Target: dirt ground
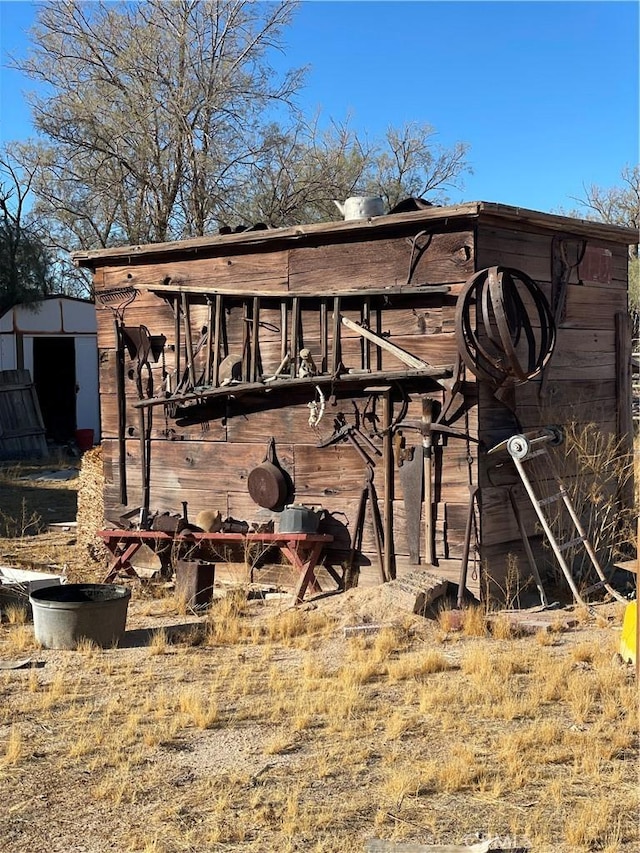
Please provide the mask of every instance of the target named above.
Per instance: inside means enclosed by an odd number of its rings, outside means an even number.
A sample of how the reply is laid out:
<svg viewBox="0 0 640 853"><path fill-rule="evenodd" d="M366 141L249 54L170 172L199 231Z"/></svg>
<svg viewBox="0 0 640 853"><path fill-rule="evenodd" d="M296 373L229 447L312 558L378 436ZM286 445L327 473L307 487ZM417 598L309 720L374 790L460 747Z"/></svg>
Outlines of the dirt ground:
<svg viewBox="0 0 640 853"><path fill-rule="evenodd" d="M317 598L296 609L286 595L264 598L257 590L220 588L210 611L197 615L180 606L170 589L133 584L126 633L118 648L101 650L87 644L75 651L41 649L35 644L32 625L12 609L0 626L0 848L4 851L175 853L182 851L365 851L370 839L429 844L469 844L491 837L493 849L511 847L536 851L631 853L640 849L637 684L633 670L617 659L623 606L614 602L533 614L528 633L503 614L488 621L480 610L444 611L435 619L422 619L393 608L379 587ZM0 487L5 526L0 542L1 564L65 569L71 579L99 580L103 569L79 554L71 531L44 532L51 521L68 521L75 506L74 480L26 482L10 473Z"/></svg>

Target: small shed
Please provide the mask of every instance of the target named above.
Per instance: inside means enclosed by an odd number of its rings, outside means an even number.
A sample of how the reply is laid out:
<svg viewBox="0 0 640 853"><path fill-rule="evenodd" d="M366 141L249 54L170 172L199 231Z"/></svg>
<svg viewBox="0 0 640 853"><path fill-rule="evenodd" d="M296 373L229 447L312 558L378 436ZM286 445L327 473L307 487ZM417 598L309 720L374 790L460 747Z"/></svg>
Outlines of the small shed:
<svg viewBox="0 0 640 853"><path fill-rule="evenodd" d="M75 262L93 271L97 306L106 511L111 519L140 507L143 526L157 512L179 511L185 501L192 519L204 509L255 525L277 518L286 502L324 509L323 529L334 536L323 557L326 564L363 584L400 576L419 563L437 567L438 573L457 581L462 561L476 561L476 593L484 572L499 590L515 561L526 576L529 545L542 560L546 559L535 515L523 487L488 452L509 437L555 424L594 424L628 450L631 446L630 335L627 311L627 246L638 238L628 229L484 202L445 207L404 206L403 212L362 219L78 253ZM279 465L287 489L267 510L249 483L265 462ZM620 507L633 505L633 486L615 493Z"/></svg>
<svg viewBox="0 0 640 853"><path fill-rule="evenodd" d="M56 294L30 304L18 304L4 313L0 319L0 371L25 370L29 372L35 387L47 437L57 442L65 442L74 438L77 430L92 430L95 442L100 439L100 419L98 385L98 360L96 314L94 304L90 301Z"/></svg>

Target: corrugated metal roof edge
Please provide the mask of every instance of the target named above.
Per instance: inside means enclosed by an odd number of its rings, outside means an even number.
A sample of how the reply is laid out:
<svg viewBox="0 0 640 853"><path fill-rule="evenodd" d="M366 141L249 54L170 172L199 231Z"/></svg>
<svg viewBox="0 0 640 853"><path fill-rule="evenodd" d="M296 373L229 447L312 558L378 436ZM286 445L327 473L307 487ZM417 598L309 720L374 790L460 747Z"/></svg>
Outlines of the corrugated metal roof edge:
<svg viewBox="0 0 640 853"><path fill-rule="evenodd" d="M93 268L120 260L128 264L135 258L168 254L175 252L187 253L222 246L234 247L267 244L278 241L295 242L303 238L323 235L378 231L403 224L418 223L465 218L492 218L515 222L525 222L535 227L557 230L564 230L578 234L587 233L594 237L628 245L640 242L640 236L632 229L594 221L569 217L490 202L479 201L444 207L436 207L409 213L385 215L364 220L354 220L293 226L266 230L249 231L228 235L212 235L162 243L124 246L104 249L79 251L72 254L73 262L80 267Z"/></svg>

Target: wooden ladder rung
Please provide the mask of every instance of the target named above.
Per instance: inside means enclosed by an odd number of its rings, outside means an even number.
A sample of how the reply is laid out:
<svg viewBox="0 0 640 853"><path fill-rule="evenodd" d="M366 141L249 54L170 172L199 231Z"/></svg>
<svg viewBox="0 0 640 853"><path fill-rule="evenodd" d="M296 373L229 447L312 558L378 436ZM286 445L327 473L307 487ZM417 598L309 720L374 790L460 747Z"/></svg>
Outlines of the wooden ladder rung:
<svg viewBox="0 0 640 853"><path fill-rule="evenodd" d="M558 501L563 498L563 492L558 493L554 494L542 499L538 500L538 506L542 507Z"/></svg>
<svg viewBox="0 0 640 853"><path fill-rule="evenodd" d="M539 448L531 451L526 455L522 461L528 461L536 457L543 455L548 455L548 451L544 448Z"/></svg>
<svg viewBox="0 0 640 853"><path fill-rule="evenodd" d="M560 551L563 551L582 543L586 542L586 536L580 536L561 544L557 544Z"/></svg>

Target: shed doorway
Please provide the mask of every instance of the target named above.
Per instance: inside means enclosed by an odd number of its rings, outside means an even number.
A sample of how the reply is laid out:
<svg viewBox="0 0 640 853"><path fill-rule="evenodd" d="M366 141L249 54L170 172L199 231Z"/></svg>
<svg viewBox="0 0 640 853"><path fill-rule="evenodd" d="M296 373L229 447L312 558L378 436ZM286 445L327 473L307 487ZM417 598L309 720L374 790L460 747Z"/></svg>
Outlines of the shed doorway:
<svg viewBox="0 0 640 853"><path fill-rule="evenodd" d="M47 437L57 443L64 443L74 438L76 427L76 389L75 342L73 337L56 337L38 336L33 338L33 371L35 384Z"/></svg>

